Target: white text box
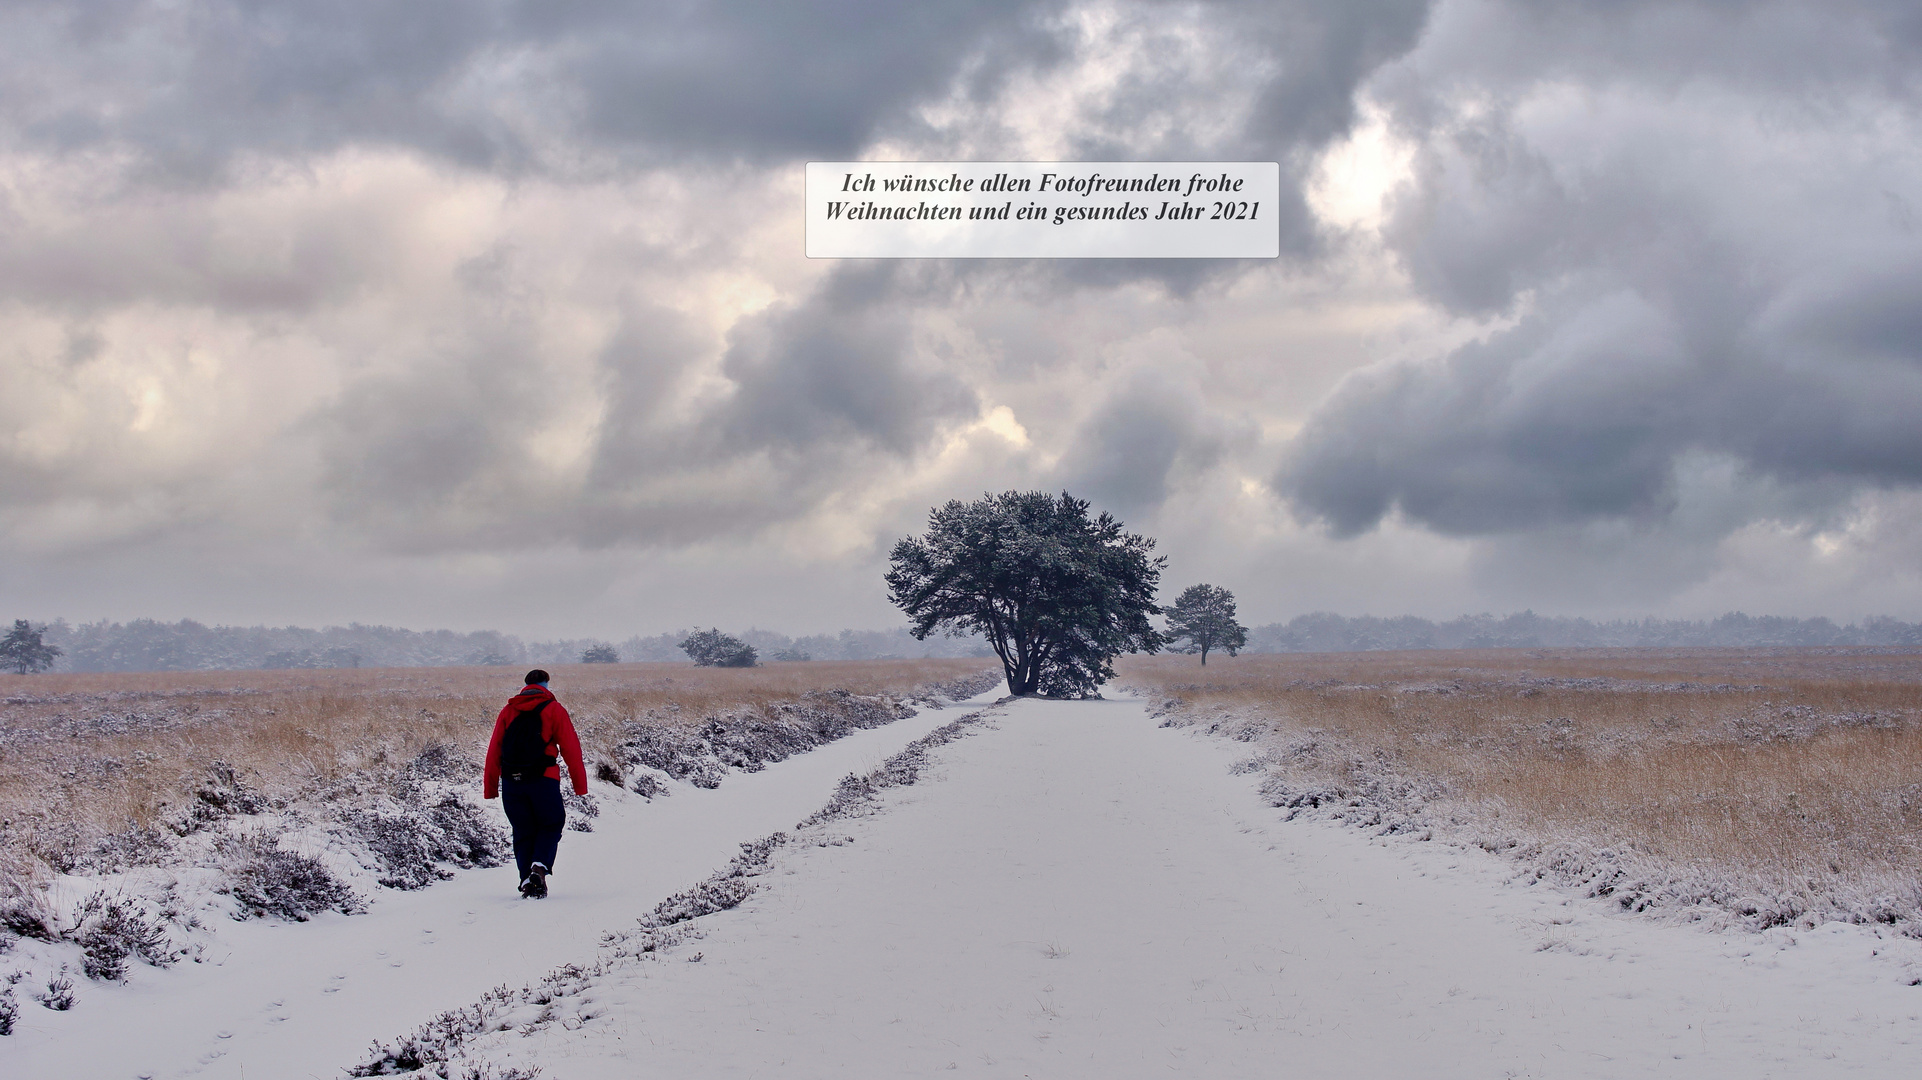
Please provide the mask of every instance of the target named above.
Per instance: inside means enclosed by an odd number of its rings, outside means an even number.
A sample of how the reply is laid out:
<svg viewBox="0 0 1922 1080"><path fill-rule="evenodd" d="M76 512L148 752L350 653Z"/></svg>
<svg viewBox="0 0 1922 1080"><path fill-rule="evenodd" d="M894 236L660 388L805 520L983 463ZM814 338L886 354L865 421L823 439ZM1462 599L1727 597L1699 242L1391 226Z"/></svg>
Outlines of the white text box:
<svg viewBox="0 0 1922 1080"><path fill-rule="evenodd" d="M806 165L806 255L812 258L1276 258L1279 254L1280 168L1274 162L812 162Z"/></svg>

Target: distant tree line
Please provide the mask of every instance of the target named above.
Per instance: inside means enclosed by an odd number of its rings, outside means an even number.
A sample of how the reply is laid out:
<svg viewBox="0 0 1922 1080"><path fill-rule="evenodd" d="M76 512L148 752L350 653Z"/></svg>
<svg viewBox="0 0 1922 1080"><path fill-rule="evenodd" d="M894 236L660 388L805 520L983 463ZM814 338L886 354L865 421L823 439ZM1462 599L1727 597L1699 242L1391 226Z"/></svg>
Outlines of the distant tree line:
<svg viewBox="0 0 1922 1080"><path fill-rule="evenodd" d="M60 653L34 662L62 672L454 666L460 665L547 666L586 662L688 661L679 644L690 636L687 630L614 642L594 638L529 640L494 631L421 631L361 624L327 628L211 626L190 620L168 623L143 618L123 623L105 621L73 625L63 620L29 625L41 644ZM767 659L853 660L987 655L988 647L977 639L914 640L905 627L883 631L846 631L795 638L756 628L732 634Z"/></svg>
<svg viewBox="0 0 1922 1080"><path fill-rule="evenodd" d="M209 626L190 620L171 623L138 620L71 625L63 621L29 624L44 648L60 650L55 657L36 652L34 664L50 663L55 671L110 671L433 666L491 664L514 666L574 664L593 648L613 649L622 661L688 661L679 644L690 636L689 630L610 642L594 639L527 640L496 632L419 631L359 624L324 629ZM1485 614L1440 621L1408 616L1392 618L1315 613L1247 629L1241 653L1522 647L1922 646L1922 625L1879 616L1854 623L1733 613L1711 620L1593 620L1522 613L1503 616ZM921 642L905 627L882 631L854 631L796 637L755 629L731 633L765 660L847 660L994 655L980 637L949 638L936 633Z"/></svg>
<svg viewBox="0 0 1922 1080"><path fill-rule="evenodd" d="M1314 613L1250 629L1242 651L1261 653L1481 648L1598 647L1922 646L1922 623L1910 623L1887 617L1871 617L1857 624L1839 625L1828 619L1746 615L1737 611L1706 621L1659 619L1593 621L1585 618L1543 616L1529 611L1499 617L1488 613L1438 622L1411 616L1388 618Z"/></svg>

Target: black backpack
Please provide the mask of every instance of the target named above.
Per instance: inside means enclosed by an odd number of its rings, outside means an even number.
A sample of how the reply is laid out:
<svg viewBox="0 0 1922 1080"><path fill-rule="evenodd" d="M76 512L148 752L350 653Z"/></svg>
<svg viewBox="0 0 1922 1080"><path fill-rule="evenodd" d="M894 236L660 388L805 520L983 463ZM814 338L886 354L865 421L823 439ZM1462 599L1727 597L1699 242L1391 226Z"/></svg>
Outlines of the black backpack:
<svg viewBox="0 0 1922 1080"><path fill-rule="evenodd" d="M534 707L520 712L511 720L502 738L500 750L500 769L503 774L521 774L528 778L545 775L546 771L556 765L557 759L547 753L548 743L542 736L542 715L548 702L544 701Z"/></svg>

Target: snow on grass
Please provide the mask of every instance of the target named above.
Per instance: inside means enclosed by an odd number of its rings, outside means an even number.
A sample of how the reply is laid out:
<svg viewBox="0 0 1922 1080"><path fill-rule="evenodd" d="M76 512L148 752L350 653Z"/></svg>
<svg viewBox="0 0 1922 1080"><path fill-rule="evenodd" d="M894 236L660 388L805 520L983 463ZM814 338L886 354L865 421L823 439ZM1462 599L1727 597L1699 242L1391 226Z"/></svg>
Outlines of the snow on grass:
<svg viewBox="0 0 1922 1080"><path fill-rule="evenodd" d="M849 771L864 772L954 715L931 710L873 728L856 728L835 741L708 789L669 779L667 797L648 798L603 781L593 789L599 812L593 833L566 833L547 900L522 900L510 867L461 871L427 889L384 889L363 866L354 888L371 901L362 914L319 911L302 924L279 918L231 919L234 900L215 891L229 880L215 868L134 867L119 875L129 894L178 878L180 895L208 926L185 937L188 955L165 969L130 960L123 982L81 976L72 942L0 937L0 989L9 972L23 973L14 989L18 1015L12 1035L0 1040L0 1075L210 1077L335 1075L367 1045L498 988L531 985L562 962L591 960L609 929L637 930L636 917L725 862L741 842L787 828L820 805ZM279 834L281 848L315 856L345 875L356 868L335 863L326 823L312 821ZM50 882L53 902L66 911L105 883L99 876L58 875ZM34 997L68 960L74 1008L56 1013ZM486 1077L512 1076L511 1071L485 1070ZM194 833L195 843L219 829Z"/></svg>
<svg viewBox="0 0 1922 1080"><path fill-rule="evenodd" d="M1627 910L1712 925L1813 927L1831 921L1886 925L1905 935L1922 934L1922 655L1842 650L1752 650L1672 653L1593 650L1293 657L1246 656L1197 667L1190 661L1132 660L1125 675L1173 723L1249 744L1241 769L1264 775L1263 793L1289 816L1334 820L1375 832L1439 839L1503 854L1528 878L1576 888Z"/></svg>
<svg viewBox="0 0 1922 1080"><path fill-rule="evenodd" d="M500 673L309 672L319 686L294 685L287 673L220 673L261 687L206 685L215 675L36 677L12 682L44 693L14 693L0 729L0 974L36 984L70 970L95 982L122 983L136 965L157 968L219 954L221 925L250 918L304 922L326 913L358 915L383 896L415 890L511 860L511 847L497 810L480 799L480 754L504 691ZM1000 680L971 662L813 665L778 673L731 673L719 680L673 668L678 680L596 665L569 698L598 782L651 798L671 792L677 779L710 790L732 772L754 772L820 745L915 714L908 700L931 704L974 694ZM568 794L570 829L592 832L600 800ZM848 677L867 694L806 684L809 678ZM437 694L395 695L395 680L405 687L440 680ZM86 994L54 995L69 1008ZM48 799L49 772L59 793Z"/></svg>

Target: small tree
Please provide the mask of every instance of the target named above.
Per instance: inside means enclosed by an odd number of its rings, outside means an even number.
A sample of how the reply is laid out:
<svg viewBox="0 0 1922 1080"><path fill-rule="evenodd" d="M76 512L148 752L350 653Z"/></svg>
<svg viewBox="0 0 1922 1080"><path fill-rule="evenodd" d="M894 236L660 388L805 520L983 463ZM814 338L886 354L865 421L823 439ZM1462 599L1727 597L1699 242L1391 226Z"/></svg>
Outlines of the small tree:
<svg viewBox="0 0 1922 1080"><path fill-rule="evenodd" d="M585 649L580 658L580 662L588 664L598 663L615 664L620 662L619 654L612 646L604 644L598 644Z"/></svg>
<svg viewBox="0 0 1922 1080"><path fill-rule="evenodd" d="M1233 594L1224 588L1198 583L1183 591L1167 612L1169 642L1186 640L1180 651L1190 654L1200 652L1203 667L1209 651L1219 649L1234 657L1246 643L1246 628L1235 622L1236 608Z"/></svg>
<svg viewBox="0 0 1922 1080"><path fill-rule="evenodd" d="M15 620L12 630L0 642L0 667L9 668L19 674L28 674L50 669L62 650L57 647L45 644L42 639L45 628L33 628L27 620Z"/></svg>
<svg viewBox="0 0 1922 1080"><path fill-rule="evenodd" d="M1090 519L1088 502L1064 493L1057 499L1043 492L1010 492L964 504L956 500L931 512L928 535L897 542L886 579L892 600L912 619L912 636L923 641L935 629L984 635L1002 661L1011 693L1087 697L1114 674L1111 659L1124 652L1157 650L1164 640L1148 619L1159 612L1153 601L1164 558L1150 557L1154 540L1128 532L1107 512Z"/></svg>
<svg viewBox="0 0 1922 1080"><path fill-rule="evenodd" d="M752 667L757 665L757 654L753 648L740 640L724 634L715 629L698 630L678 644L698 666L737 667Z"/></svg>

